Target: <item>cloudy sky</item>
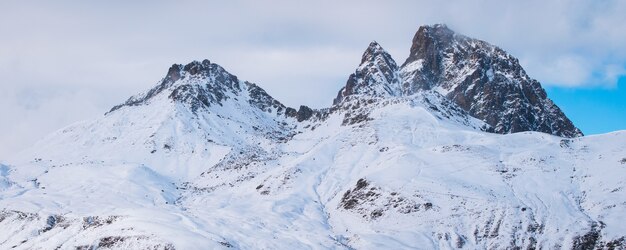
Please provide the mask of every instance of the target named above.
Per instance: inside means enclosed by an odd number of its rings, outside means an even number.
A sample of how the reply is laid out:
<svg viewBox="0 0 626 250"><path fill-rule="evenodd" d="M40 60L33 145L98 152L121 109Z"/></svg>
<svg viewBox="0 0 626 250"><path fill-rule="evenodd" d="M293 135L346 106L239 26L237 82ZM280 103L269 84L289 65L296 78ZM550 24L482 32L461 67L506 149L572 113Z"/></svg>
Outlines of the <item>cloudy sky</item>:
<svg viewBox="0 0 626 250"><path fill-rule="evenodd" d="M258 83L272 95L289 106L304 104L314 107L326 107L360 61L361 54L371 40L377 40L401 64L407 56L412 37L421 24L445 23L455 31L496 44L519 58L529 74L541 82L553 98L585 133L590 134L626 129L626 1L534 1L363 1L139 1L37 1L1 0L0 8L0 160L32 144L45 135L74 122L99 117L114 105L122 102L132 95L148 89L163 77L171 64L208 58L243 79Z"/></svg>

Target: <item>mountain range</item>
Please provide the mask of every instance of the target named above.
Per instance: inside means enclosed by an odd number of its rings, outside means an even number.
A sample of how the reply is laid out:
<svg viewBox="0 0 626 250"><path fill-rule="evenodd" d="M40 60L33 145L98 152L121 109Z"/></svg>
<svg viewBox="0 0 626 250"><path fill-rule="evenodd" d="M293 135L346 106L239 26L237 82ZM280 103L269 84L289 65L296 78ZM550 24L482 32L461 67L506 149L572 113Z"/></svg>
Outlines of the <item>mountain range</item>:
<svg viewBox="0 0 626 250"><path fill-rule="evenodd" d="M76 123L47 136L32 147L0 164L0 248L26 249L348 249L625 249L626 241L626 189L626 131L585 137L548 97L539 82L529 77L514 57L494 45L456 33L442 24L418 27L407 59L399 66L377 41L368 45L359 64L328 108L287 107L253 82L244 81L208 60L172 65L165 76L153 88L132 97L95 120Z"/></svg>

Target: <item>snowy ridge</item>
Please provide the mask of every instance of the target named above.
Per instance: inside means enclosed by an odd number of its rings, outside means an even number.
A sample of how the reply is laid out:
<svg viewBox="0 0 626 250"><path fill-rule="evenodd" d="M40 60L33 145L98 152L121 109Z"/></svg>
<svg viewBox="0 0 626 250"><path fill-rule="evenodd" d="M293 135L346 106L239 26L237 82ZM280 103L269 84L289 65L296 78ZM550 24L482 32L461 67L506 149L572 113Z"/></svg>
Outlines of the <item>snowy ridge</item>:
<svg viewBox="0 0 626 250"><path fill-rule="evenodd" d="M626 131L602 135L568 138L537 132L524 132L502 135L489 132L503 132L454 98L460 86L456 80L424 88L409 83L441 76L432 74L433 60L418 58L399 67L378 43L372 42L364 54L361 62L329 109L315 110L302 105L298 110L284 106L255 84L240 80L218 65L207 61L172 66L165 77L151 89L128 100L96 120L71 125L50 135L31 148L0 165L0 248L31 249L444 249L624 249L626 245L626 182ZM511 103L501 117L513 119L524 112ZM494 81L504 72L496 68L485 71L485 77ZM467 92L492 84L476 81L463 90ZM473 67L458 69L454 65L445 69L444 74L464 72ZM510 82L504 85L527 87L527 82Z"/></svg>

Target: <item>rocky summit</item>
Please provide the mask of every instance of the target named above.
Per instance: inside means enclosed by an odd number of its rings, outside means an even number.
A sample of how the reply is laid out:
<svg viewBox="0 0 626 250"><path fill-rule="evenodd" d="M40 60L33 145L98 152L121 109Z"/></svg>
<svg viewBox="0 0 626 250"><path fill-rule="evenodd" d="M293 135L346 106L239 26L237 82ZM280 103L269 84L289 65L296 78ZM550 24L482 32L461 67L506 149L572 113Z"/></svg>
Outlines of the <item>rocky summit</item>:
<svg viewBox="0 0 626 250"><path fill-rule="evenodd" d="M361 65L349 78L345 87L340 90L333 104L337 105L347 95L394 96L409 96L421 91L435 91L445 96L471 115L489 124L492 128L492 132L504 134L526 131L537 131L564 137L575 137L584 135L547 96L539 82L529 77L519 63L517 59L499 48L486 42L458 34L441 24L420 27L414 37L409 56L400 67L378 43L372 42L364 54Z"/></svg>
<svg viewBox="0 0 626 250"><path fill-rule="evenodd" d="M402 92L399 69L396 63L393 59L378 43L374 41L368 47L364 53L360 64L355 73L351 74L348 79L346 86L341 89L333 102L334 105L338 105L344 100L346 96L357 95L363 95L373 97L387 97L400 96Z"/></svg>
<svg viewBox="0 0 626 250"><path fill-rule="evenodd" d="M173 65L151 89L132 97L95 120L76 123L50 134L31 148L0 163L0 249L514 249L626 249L626 153L626 131L585 137L546 96L539 83L528 77L515 58L495 46L455 33L443 25L421 26L415 36L408 59L400 67L376 41L369 44L360 62L328 109L288 108L254 83L244 81L209 60Z"/></svg>
<svg viewBox="0 0 626 250"><path fill-rule="evenodd" d="M423 90L434 90L446 96L472 115L491 125L496 133L511 133L525 131L537 131L565 137L580 137L582 133L547 96L539 82L529 77L519 63L518 59L499 48L486 42L455 33L444 25L421 26L414 37L409 56L401 67L402 83L405 94L410 94Z"/></svg>

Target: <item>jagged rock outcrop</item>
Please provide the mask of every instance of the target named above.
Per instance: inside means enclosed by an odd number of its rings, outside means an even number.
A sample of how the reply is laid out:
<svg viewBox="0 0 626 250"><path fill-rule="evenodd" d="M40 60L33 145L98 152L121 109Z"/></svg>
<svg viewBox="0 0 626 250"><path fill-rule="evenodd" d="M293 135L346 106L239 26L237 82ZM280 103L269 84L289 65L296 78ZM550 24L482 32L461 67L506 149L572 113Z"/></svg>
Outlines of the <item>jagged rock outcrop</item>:
<svg viewBox="0 0 626 250"><path fill-rule="evenodd" d="M404 94L410 94L423 90L434 90L446 96L472 115L493 126L496 133L511 133L525 131L538 131L560 136L569 137L581 136L582 133L547 96L539 82L529 77L516 59L505 51L486 42L457 34L444 25L421 26L414 37L409 57L402 65L401 70Z"/></svg>
<svg viewBox="0 0 626 250"><path fill-rule="evenodd" d="M371 97L397 96L402 93L398 68L397 64L393 59L377 42L373 41L369 45L362 57L361 63L354 73L350 75L345 87L342 88L333 102L334 106L338 104L348 96L353 95L365 95Z"/></svg>
<svg viewBox="0 0 626 250"><path fill-rule="evenodd" d="M136 106L149 104L151 100L164 93L170 101L180 103L190 108L195 113L201 110L205 112L211 112L210 107L214 105L224 106L223 101L232 98L246 98L248 104L264 112L271 113L275 112L276 115L292 118L300 122L314 118L318 120L323 119L328 115L328 111L324 109L312 109L306 106L300 106L298 110L287 107L267 93L264 89L253 83L246 81L240 81L236 76L231 74L219 65L205 59L201 62L194 61L185 65L175 64L170 67L167 74L156 86L144 93L131 97L124 103L113 107L107 114L126 106Z"/></svg>
<svg viewBox="0 0 626 250"><path fill-rule="evenodd" d="M581 137L582 133L547 96L539 82L529 77L519 63L517 59L501 49L486 42L458 34L443 25L438 24L431 26L422 26L415 35L409 56L400 68L392 57L375 41L371 42L363 54L360 64L333 101L333 106L338 106L351 96L360 97L365 99L410 96L420 91L435 91L449 99L463 110L491 126L488 131L499 133L511 133L525 131L537 131L565 137ZM303 105L297 110L285 106L276 100L255 84L241 81L218 65L205 60L201 62L195 61L186 65L175 64L169 70L167 74L157 86L145 93L132 97L123 104L113 107L110 112L125 106L132 106L145 104L164 90L170 89L168 99L188 105L193 112L215 105L222 105L223 100L236 96L242 91L248 91L250 105L266 112L272 112L294 118L301 122L313 117L323 119L326 115L324 111L311 109Z"/></svg>
<svg viewBox="0 0 626 250"><path fill-rule="evenodd" d="M209 106L216 105L223 106L223 101L229 98L240 96L242 91L247 91L248 103L252 106L269 113L273 111L280 115L285 114L287 107L272 97L264 90L257 85L246 81L240 81L236 76L231 74L219 65L211 62L205 59L201 62L195 61L185 65L175 64L170 67L166 76L154 87L146 92L130 98L124 103L113 107L109 112L112 112L125 106L130 106L145 105L158 95L165 92L171 101L178 102L188 106L194 113L201 109L208 111Z"/></svg>
<svg viewBox="0 0 626 250"><path fill-rule="evenodd" d="M517 59L501 49L486 42L458 34L441 24L430 26L422 26L415 35L409 56L400 68L390 55L377 42L372 42L364 52L361 63L354 73L350 75L345 86L339 92L333 103L336 107L350 96L360 96L366 98L376 98L410 96L421 91L435 91L445 96L471 115L487 123L492 127L489 131L503 134L525 131L537 131L565 137L577 137L583 134L547 96L539 82L529 77L519 63Z"/></svg>

